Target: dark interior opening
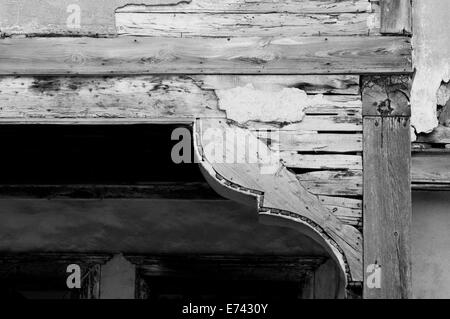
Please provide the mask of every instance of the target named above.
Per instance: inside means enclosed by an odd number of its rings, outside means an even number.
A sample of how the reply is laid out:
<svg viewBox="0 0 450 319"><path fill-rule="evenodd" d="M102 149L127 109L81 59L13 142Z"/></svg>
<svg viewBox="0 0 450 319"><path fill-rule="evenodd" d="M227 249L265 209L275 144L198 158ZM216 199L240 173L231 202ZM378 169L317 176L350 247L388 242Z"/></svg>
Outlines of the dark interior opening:
<svg viewBox="0 0 450 319"><path fill-rule="evenodd" d="M0 184L119 184L145 184L149 182L191 182L204 181L197 164L175 164L171 158L172 147L179 142L170 140L173 130L182 125L46 125L1 125L0 130L0 139L2 146Z"/></svg>

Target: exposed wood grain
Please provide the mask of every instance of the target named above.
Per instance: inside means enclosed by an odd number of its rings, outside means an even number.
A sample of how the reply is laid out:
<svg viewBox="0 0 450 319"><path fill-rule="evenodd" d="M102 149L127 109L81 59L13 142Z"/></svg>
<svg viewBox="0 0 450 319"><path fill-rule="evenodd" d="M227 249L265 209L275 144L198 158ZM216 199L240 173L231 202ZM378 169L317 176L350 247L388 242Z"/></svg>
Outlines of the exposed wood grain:
<svg viewBox="0 0 450 319"><path fill-rule="evenodd" d="M356 227L362 227L362 208L363 204L361 199L357 199L341 197L336 197L324 196L320 195L319 199L331 212L343 222Z"/></svg>
<svg viewBox="0 0 450 319"><path fill-rule="evenodd" d="M390 116L411 116L410 101L411 77L406 75L404 76L393 76L389 77L383 76L364 78L362 83L363 93L363 116L381 116L385 117Z"/></svg>
<svg viewBox="0 0 450 319"><path fill-rule="evenodd" d="M323 153L353 153L362 151L362 134L318 134L314 132L284 131L282 130L271 134L267 139L267 134L258 132L258 134L262 140L268 143L272 149L282 151L310 152Z"/></svg>
<svg viewBox="0 0 450 319"><path fill-rule="evenodd" d="M400 119L392 117L386 118L364 118L364 125L364 177L364 253L365 267L374 264L380 266L382 272L380 289L370 289L365 285L365 298L409 298L411 294L410 235L411 213L410 155L410 130L408 118Z"/></svg>
<svg viewBox="0 0 450 319"><path fill-rule="evenodd" d="M361 196L362 194L363 181L362 170L348 170L346 171L319 171L303 174L298 174L297 177L307 190L317 195L338 196Z"/></svg>
<svg viewBox="0 0 450 319"><path fill-rule="evenodd" d="M249 83L257 90L279 91L285 88L296 88L304 91L310 94L339 94L339 96L331 95L325 96L328 100L338 102L335 107L356 106L359 100L359 107L361 107L361 102L359 84L359 76L351 75L274 75L267 76L261 75L197 75L191 77L201 84L202 89L224 90L247 86ZM342 99L337 99L342 95ZM345 101L340 100L345 98Z"/></svg>
<svg viewBox="0 0 450 319"><path fill-rule="evenodd" d="M137 13L117 13L116 20L118 34L132 36L172 37L176 38L193 37L247 37L264 36L279 37L302 36L359 35L374 35L379 34L379 26L367 23L374 18L372 13L354 14L315 14L311 15L303 14L277 13L252 13L248 14L212 13L149 13L145 14Z"/></svg>
<svg viewBox="0 0 450 319"><path fill-rule="evenodd" d="M381 32L389 34L410 34L412 31L412 11L411 0L381 0Z"/></svg>
<svg viewBox="0 0 450 319"><path fill-rule="evenodd" d="M252 139L252 134L236 127L231 126L220 120L198 120L194 128L195 135L194 144L197 158L201 159L200 164L205 177L214 189L224 196L250 204L256 202L258 210L262 217L271 218L276 218L282 221L291 222L305 231L310 232L311 236L320 239L322 235L317 237L317 226L323 230L318 232L326 234L331 240L322 237L323 242L337 260L345 273L347 264L350 272L348 279L361 280L361 238L358 230L350 226L344 224L325 207L320 202L318 198L307 191L300 181L279 162L274 162L275 173L261 171L261 163L232 163L218 162L217 158L213 158L203 150L219 143L224 143L215 137L203 134L210 129L216 129L223 130L232 129ZM234 146L227 143L225 154L234 152ZM269 151L265 152L261 149L258 153L258 158ZM253 140L259 147L264 148L257 140ZM335 242L336 246L331 242Z"/></svg>
<svg viewBox="0 0 450 319"><path fill-rule="evenodd" d="M411 179L410 175L411 159L410 120L408 116L392 116L388 114L382 113L377 116L364 116L364 123L364 245L364 263L365 271L371 265L381 266L381 287L368 287L368 282L372 280L373 269L365 273L364 298L371 299L411 298L411 255L410 232L412 214L411 209ZM394 104L406 103L403 97L393 101ZM376 88L374 94L364 92L362 97L378 95ZM363 99L363 107L374 107L370 103L366 103ZM364 90L371 90L371 86L365 85ZM400 109L405 109L409 105L400 105ZM369 83L370 79L362 81ZM378 79L373 80L378 84Z"/></svg>
<svg viewBox="0 0 450 319"><path fill-rule="evenodd" d="M224 0L220 1L206 0L189 0L177 5L170 6L156 5L150 6L132 5L128 5L118 9L117 12L138 12L143 13L154 12L173 12L184 13L213 12L218 13L222 12L245 13L284 12L312 14L317 13L346 13L367 12L371 11L366 0L323 0L319 1L313 0L261 0L257 1L237 0Z"/></svg>
<svg viewBox="0 0 450 319"><path fill-rule="evenodd" d="M27 77L4 77L0 79L0 118L13 120L28 119L125 119L166 120L183 118L192 119L205 116L212 117L224 117L225 113L218 109L217 100L214 92L201 89L194 80L184 77L145 76L143 77L121 78L116 77L110 78L100 77L90 78L68 77L39 77L35 78Z"/></svg>
<svg viewBox="0 0 450 319"><path fill-rule="evenodd" d="M412 181L415 187L420 187L419 183L420 184L436 184L437 187L440 184L445 184L450 185L450 154L446 153L433 153L421 152L419 153L413 153L412 160Z"/></svg>
<svg viewBox="0 0 450 319"><path fill-rule="evenodd" d="M304 37L275 39L251 38L234 38L230 39L212 38L191 38L181 39L124 37L112 39L74 38L14 38L0 40L0 75L30 75L34 74L61 75L87 74L94 75L165 74L169 73L184 74L214 73L225 74L319 74L400 73L411 72L411 47L409 38L389 37Z"/></svg>
<svg viewBox="0 0 450 319"><path fill-rule="evenodd" d="M309 170L356 170L362 170L362 156L358 155L344 155L334 154L318 155L300 154L296 152L280 152L280 156L283 161L287 167L293 168L297 168Z"/></svg>
<svg viewBox="0 0 450 319"><path fill-rule="evenodd" d="M24 1L10 0L5 0L0 2L0 33L7 35L15 34L28 35L88 35L95 36L116 35L115 20L115 9L130 3L153 5L151 4L167 5L176 4L182 2L181 0L141 0L137 1L133 0L61 0L56 1L48 0L28 0ZM79 20L77 15L79 12Z"/></svg>

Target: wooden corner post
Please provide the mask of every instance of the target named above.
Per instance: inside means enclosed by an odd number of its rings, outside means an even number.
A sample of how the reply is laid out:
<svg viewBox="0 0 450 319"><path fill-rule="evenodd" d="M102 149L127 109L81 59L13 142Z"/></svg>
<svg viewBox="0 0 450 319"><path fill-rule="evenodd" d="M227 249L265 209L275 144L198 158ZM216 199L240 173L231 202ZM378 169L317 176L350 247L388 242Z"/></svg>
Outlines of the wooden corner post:
<svg viewBox="0 0 450 319"><path fill-rule="evenodd" d="M394 299L411 297L411 247L410 243L411 211L411 180L410 176L411 156L410 119L409 94L410 90L410 76L375 76L364 78L362 83L363 105L364 155L364 208L363 212L364 258L364 299Z"/></svg>

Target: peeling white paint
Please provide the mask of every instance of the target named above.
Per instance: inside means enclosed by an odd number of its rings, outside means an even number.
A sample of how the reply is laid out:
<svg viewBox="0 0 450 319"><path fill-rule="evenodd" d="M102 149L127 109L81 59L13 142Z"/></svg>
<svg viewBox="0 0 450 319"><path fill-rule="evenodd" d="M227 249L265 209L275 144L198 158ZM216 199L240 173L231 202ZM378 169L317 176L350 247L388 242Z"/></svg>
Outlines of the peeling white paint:
<svg viewBox="0 0 450 319"><path fill-rule="evenodd" d="M417 133L428 133L438 126L437 111L438 98L437 94L442 82L448 82L450 79L450 25L449 21L450 7L450 0L433 0L431 5L429 0L413 0L414 17L413 42L413 58L416 71L411 94L412 120L412 125L415 129Z"/></svg>
<svg viewBox="0 0 450 319"><path fill-rule="evenodd" d="M302 121L305 115L304 110L311 105L320 104L327 104L331 102L325 100L322 95L308 96L306 92L302 90L294 88L284 88L278 91L262 90L255 89L251 83L246 86L223 90L215 90L219 100L219 109L226 111L227 118L240 123L245 123L249 121L290 123Z"/></svg>

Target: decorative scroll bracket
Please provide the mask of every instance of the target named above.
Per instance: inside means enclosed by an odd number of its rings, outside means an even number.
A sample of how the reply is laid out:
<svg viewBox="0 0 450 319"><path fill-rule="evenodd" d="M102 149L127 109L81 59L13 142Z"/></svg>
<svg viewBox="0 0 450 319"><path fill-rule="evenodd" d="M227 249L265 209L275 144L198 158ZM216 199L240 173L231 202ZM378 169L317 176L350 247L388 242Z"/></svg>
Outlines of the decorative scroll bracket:
<svg viewBox="0 0 450 319"><path fill-rule="evenodd" d="M218 119L198 119L194 124L194 144L195 154L205 178L218 193L227 198L247 204L256 205L262 222L271 223L275 222L298 229L315 239L327 249L340 266L346 283L353 281L362 281L362 235L356 228L344 224L333 215L327 208L322 205L317 197L306 190L297 179L281 162L276 163L277 167L271 173L263 172L261 163L239 161L234 154L236 145L220 138L226 136L231 129L240 140L246 140L248 148L257 153L257 157L260 161L265 159L263 153L271 155L268 147L250 132L224 120ZM217 150L224 151L219 157L218 162ZM227 156L233 158L236 162L231 161Z"/></svg>

